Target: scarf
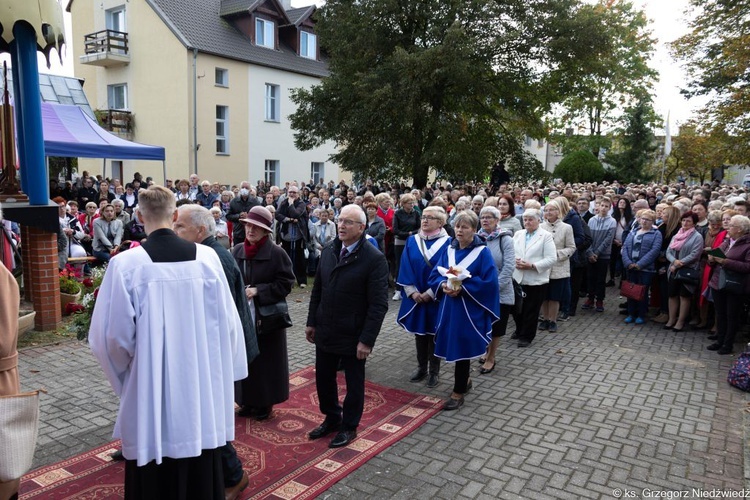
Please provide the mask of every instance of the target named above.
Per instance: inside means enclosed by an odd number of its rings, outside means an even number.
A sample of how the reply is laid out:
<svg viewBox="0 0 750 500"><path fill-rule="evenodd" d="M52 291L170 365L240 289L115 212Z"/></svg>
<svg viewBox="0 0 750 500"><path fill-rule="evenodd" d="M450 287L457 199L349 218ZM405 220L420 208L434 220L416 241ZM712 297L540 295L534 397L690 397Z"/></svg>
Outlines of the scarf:
<svg viewBox="0 0 750 500"><path fill-rule="evenodd" d="M680 251L687 239L691 237L695 231L694 227L686 231L683 227L678 232L672 239L669 248L670 248L676 251Z"/></svg>
<svg viewBox="0 0 750 500"><path fill-rule="evenodd" d="M499 238L503 230L503 229L498 226L491 232L489 234L484 228L480 228L477 234L478 236L487 242L491 241L495 239Z"/></svg>
<svg viewBox="0 0 750 500"><path fill-rule="evenodd" d="M262 246L268 241L268 234L262 238L256 243L252 245L246 238L244 241L244 247L245 255L246 259L250 260L254 259L257 254Z"/></svg>
<svg viewBox="0 0 750 500"><path fill-rule="evenodd" d="M418 236L423 239L428 241L442 237L447 235L446 229L442 227L438 230L430 233L426 233L420 229Z"/></svg>

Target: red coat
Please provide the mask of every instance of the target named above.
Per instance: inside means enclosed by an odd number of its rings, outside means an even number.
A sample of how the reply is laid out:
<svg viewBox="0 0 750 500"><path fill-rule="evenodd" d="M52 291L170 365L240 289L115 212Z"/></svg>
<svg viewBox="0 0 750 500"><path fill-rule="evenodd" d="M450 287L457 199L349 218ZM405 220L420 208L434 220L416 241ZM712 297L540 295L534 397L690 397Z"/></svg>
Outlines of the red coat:
<svg viewBox="0 0 750 500"><path fill-rule="evenodd" d="M712 267L708 265L704 265L703 270L701 284L699 300L699 305L701 306L707 301L703 294L708 286L711 277ZM727 234L727 230L721 230L716 236L713 241L711 248L714 249L719 248L724 241Z"/></svg>

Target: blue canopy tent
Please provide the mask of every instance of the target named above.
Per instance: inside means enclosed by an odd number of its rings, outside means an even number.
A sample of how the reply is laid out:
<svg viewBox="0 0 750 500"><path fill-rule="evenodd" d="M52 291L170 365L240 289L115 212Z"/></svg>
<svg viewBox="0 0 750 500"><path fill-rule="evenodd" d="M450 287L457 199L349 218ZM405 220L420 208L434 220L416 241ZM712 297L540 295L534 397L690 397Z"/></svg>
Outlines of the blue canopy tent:
<svg viewBox="0 0 750 500"><path fill-rule="evenodd" d="M106 159L110 158L126 160L136 159L162 161L164 178L166 180L165 151L163 147L142 144L125 140L103 129L78 106L48 103L44 102L42 106L42 115L45 156L104 158L103 177L106 173Z"/></svg>

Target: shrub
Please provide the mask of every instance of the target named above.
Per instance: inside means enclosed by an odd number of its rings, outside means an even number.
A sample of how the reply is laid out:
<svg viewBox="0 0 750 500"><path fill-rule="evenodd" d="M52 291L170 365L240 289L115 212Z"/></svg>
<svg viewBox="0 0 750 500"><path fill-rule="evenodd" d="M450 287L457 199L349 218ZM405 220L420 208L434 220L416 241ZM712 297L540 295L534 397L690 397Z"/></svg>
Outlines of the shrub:
<svg viewBox="0 0 750 500"><path fill-rule="evenodd" d="M566 155L554 170L553 177L562 179L565 182L601 182L604 178L605 174L605 170L601 162L590 151L584 150L579 150Z"/></svg>

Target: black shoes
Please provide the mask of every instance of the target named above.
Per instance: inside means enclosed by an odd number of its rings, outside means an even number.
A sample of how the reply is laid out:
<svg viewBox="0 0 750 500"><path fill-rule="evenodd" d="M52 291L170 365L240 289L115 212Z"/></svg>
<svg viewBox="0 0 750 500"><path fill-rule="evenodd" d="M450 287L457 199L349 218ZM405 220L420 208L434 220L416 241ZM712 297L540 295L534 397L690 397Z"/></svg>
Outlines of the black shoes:
<svg viewBox="0 0 750 500"><path fill-rule="evenodd" d="M495 368L496 364L496 362L492 364L492 365L489 369L483 368L485 367L480 367L479 372L481 374L488 374L492 372Z"/></svg>
<svg viewBox="0 0 750 500"><path fill-rule="evenodd" d="M326 420L319 426L312 430L309 434L309 438L312 440L318 439L326 436L339 429L341 422L330 422Z"/></svg>
<svg viewBox="0 0 750 500"><path fill-rule="evenodd" d="M356 438L357 434L356 429L351 431L342 431L338 432L334 438L329 444L329 448L338 448L346 446L352 441Z"/></svg>
<svg viewBox="0 0 750 500"><path fill-rule="evenodd" d="M439 375L435 373L436 374L430 374L428 380L426 384L426 387L431 388L433 388L437 386L439 382Z"/></svg>
<svg viewBox="0 0 750 500"><path fill-rule="evenodd" d="M723 355L732 354L732 348L722 347L716 351L718 354Z"/></svg>
<svg viewBox="0 0 750 500"><path fill-rule="evenodd" d="M444 405L443 408L444 411L451 411L459 409L464 403L464 398L462 395L459 399L449 398Z"/></svg>
<svg viewBox="0 0 750 500"><path fill-rule="evenodd" d="M523 348L529 347L531 344L531 342L527 340L519 340L518 345L518 347Z"/></svg>
<svg viewBox="0 0 750 500"><path fill-rule="evenodd" d="M411 383L412 382L418 382L425 379L427 377L428 373L426 369L417 368L412 374L410 378Z"/></svg>
<svg viewBox="0 0 750 500"><path fill-rule="evenodd" d="M718 339L718 335L717 334L714 334L707 336L707 339L712 340L716 340Z"/></svg>
<svg viewBox="0 0 750 500"><path fill-rule="evenodd" d="M715 342L715 343L712 344L706 347L707 350L713 351L717 351L723 346L720 344Z"/></svg>
<svg viewBox="0 0 750 500"><path fill-rule="evenodd" d="M122 453L122 449L119 449L109 455L113 461L121 461L125 460L125 458Z"/></svg>

